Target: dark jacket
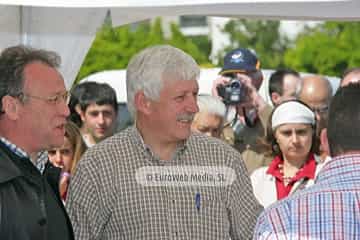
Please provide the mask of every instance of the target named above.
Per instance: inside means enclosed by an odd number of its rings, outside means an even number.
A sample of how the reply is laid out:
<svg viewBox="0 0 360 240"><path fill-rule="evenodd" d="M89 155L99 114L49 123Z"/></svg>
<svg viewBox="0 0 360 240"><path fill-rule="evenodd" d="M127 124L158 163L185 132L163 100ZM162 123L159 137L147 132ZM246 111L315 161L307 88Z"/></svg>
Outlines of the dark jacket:
<svg viewBox="0 0 360 240"><path fill-rule="evenodd" d="M70 240L74 239L71 224L64 207L59 197L57 184L58 178L58 171L48 164L43 176L38 170L28 159L19 157L8 149L1 141L0 143L0 239L13 240Z"/></svg>

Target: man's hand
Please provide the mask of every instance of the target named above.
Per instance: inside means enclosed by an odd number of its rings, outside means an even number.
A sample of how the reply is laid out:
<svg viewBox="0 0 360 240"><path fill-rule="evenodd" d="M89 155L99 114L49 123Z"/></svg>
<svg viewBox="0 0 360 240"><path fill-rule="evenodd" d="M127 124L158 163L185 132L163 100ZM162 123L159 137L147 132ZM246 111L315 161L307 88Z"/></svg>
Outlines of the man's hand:
<svg viewBox="0 0 360 240"><path fill-rule="evenodd" d="M227 85L230 81L231 79L228 77L222 76L220 75L213 81L212 86L212 90L211 88L212 95L217 97L221 99L222 99L222 97L218 95L217 87L220 85Z"/></svg>
<svg viewBox="0 0 360 240"><path fill-rule="evenodd" d="M258 112L262 110L266 105L266 103L262 97L261 97L253 83L252 79L247 75L243 73L237 73L236 76L242 84L243 90L244 92L245 90L245 97L243 102L237 105L239 106L236 106L242 108L244 107L248 109L251 108L255 108Z"/></svg>
<svg viewBox="0 0 360 240"><path fill-rule="evenodd" d="M236 73L236 75L237 79L241 82L242 86L242 91L244 91L244 100L239 104L235 106L239 109L245 108L248 109L253 109L255 108L258 112L262 111L265 107L266 103L262 97L261 97L253 83L251 77L246 74L242 73ZM220 85L226 85L230 83L231 78L229 77L219 75L213 82L212 87L212 95L218 97L222 100L222 97L218 95L217 87ZM242 111L239 111L240 116Z"/></svg>

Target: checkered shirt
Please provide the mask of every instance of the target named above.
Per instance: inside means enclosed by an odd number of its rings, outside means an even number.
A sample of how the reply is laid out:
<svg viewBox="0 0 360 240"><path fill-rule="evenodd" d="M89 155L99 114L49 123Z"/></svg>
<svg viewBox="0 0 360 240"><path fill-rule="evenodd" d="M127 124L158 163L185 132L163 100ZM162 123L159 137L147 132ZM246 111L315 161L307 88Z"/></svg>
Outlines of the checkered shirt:
<svg viewBox="0 0 360 240"><path fill-rule="evenodd" d="M253 239L265 240L266 239L274 239L281 240L290 239L294 240L298 239L305 240L305 239L318 240L327 239L356 240L360 240L360 154L358 155L347 155L334 158L325 164L318 176L315 185L297 193L288 198L273 205L264 211L258 219Z"/></svg>
<svg viewBox="0 0 360 240"><path fill-rule="evenodd" d="M42 173L44 172L46 163L48 158L47 153L47 151L43 151L38 153L37 156L37 158L35 162L31 161L29 155L23 150L5 138L4 137L0 137L0 141L4 143L9 149L17 155L22 158L26 158L30 160L38 170Z"/></svg>
<svg viewBox="0 0 360 240"><path fill-rule="evenodd" d="M192 135L183 146L179 148L172 160L163 161L153 156L141 140L141 136L135 127L131 127L101 142L88 150L80 161L76 172L71 182L66 205L75 233L75 239L105 239L109 240L128 239L165 240L176 239L213 240L226 239L251 239L257 216L262 210L252 192L250 180L239 153L219 140L196 134ZM193 187L156 187L144 186L137 183L135 177L135 171L143 166L225 166L234 169L237 178L231 185L224 187L197 186ZM201 209L199 210L194 203L194 196L201 191Z"/></svg>

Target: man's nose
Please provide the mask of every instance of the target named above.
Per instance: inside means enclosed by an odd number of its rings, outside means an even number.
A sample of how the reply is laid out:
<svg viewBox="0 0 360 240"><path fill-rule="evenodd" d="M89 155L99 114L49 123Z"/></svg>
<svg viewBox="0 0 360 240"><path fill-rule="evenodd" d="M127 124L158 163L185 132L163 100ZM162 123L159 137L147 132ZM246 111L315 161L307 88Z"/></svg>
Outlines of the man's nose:
<svg viewBox="0 0 360 240"><path fill-rule="evenodd" d="M298 133L297 135L294 131L292 134L292 141L295 143L299 142L298 141Z"/></svg>
<svg viewBox="0 0 360 240"><path fill-rule="evenodd" d="M59 106L61 114L65 117L68 117L70 114L70 110L67 104L65 103L67 102L62 102L58 104L60 105Z"/></svg>
<svg viewBox="0 0 360 240"><path fill-rule="evenodd" d="M197 101L196 97L192 96L190 97L189 98L187 104L187 111L191 112L192 113L197 113L199 110L197 103Z"/></svg>
<svg viewBox="0 0 360 240"><path fill-rule="evenodd" d="M99 124L104 124L105 122L105 118L103 114L101 113L99 113L98 118L99 119L97 119Z"/></svg>

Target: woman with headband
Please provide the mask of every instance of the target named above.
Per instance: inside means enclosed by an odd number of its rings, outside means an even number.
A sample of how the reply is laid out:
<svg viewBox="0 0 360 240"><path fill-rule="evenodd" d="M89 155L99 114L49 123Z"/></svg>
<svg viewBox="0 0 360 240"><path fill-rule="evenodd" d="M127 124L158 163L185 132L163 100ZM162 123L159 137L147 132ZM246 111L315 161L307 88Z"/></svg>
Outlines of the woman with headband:
<svg viewBox="0 0 360 240"><path fill-rule="evenodd" d="M255 170L251 176L251 179L255 195L264 208L298 190L313 184L316 173L317 164L313 153L315 134L315 124L316 122L314 112L305 104L297 100L291 100L282 103L275 108L270 117L265 140L271 154L274 158L268 167L263 167Z"/></svg>

